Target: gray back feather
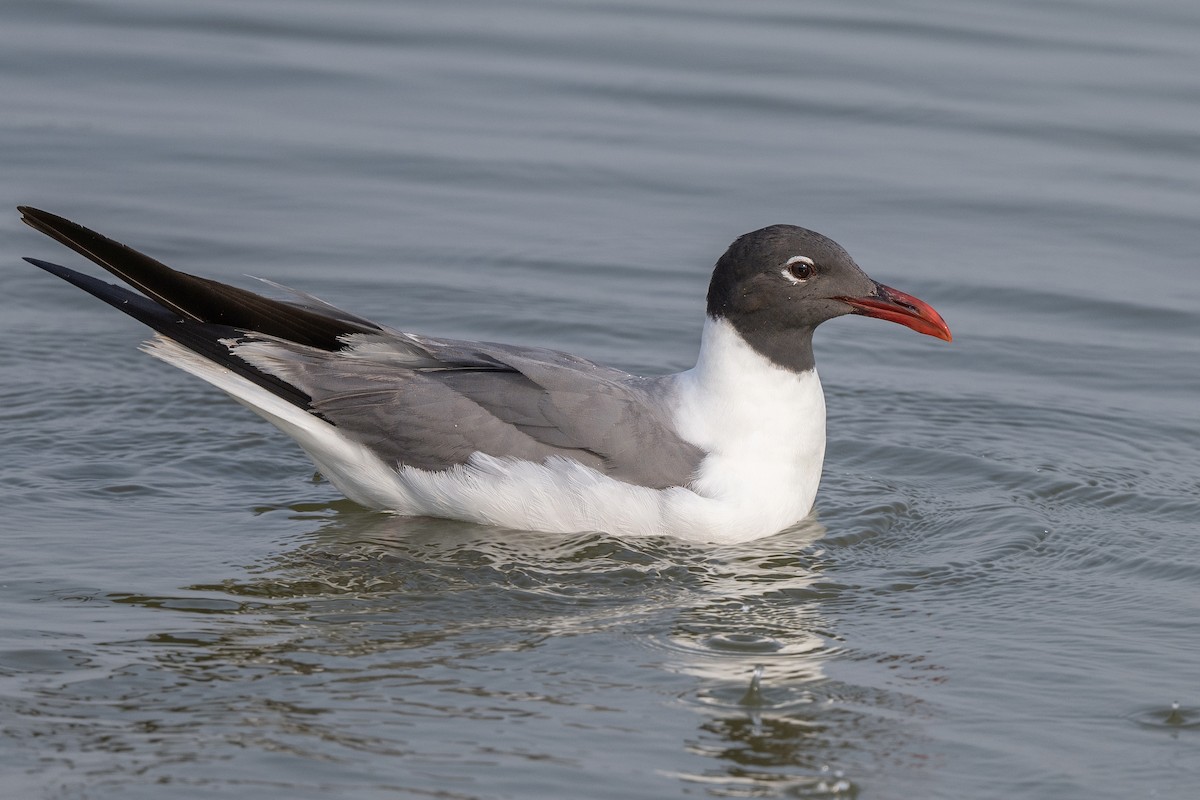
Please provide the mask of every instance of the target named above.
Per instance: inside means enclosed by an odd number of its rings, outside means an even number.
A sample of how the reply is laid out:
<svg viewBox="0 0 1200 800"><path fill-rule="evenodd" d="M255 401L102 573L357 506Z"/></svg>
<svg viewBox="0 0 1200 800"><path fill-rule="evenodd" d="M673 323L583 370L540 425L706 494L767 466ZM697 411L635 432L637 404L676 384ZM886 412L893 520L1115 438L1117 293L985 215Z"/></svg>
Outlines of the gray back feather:
<svg viewBox="0 0 1200 800"><path fill-rule="evenodd" d="M346 338L348 349L331 352L266 337L256 337L236 346L234 354L298 387L312 398L311 409L371 449L387 462L438 471L465 462L475 452L540 462L551 456L568 457L618 479L653 488L687 485L705 453L678 437L670 418L671 377L642 379L562 352L536 348L431 338L387 330L382 334L356 334Z"/></svg>

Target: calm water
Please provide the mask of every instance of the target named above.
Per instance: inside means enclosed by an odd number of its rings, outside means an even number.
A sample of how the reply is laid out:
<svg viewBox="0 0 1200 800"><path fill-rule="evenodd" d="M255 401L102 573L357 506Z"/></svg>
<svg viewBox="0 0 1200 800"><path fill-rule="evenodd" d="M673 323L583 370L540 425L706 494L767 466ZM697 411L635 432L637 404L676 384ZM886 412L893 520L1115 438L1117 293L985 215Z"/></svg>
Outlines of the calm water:
<svg viewBox="0 0 1200 800"><path fill-rule="evenodd" d="M1015 2L484 2L468 3L7 0L0 9L0 192L7 208L27 202L77 219L187 270L235 281L250 273L298 286L365 315L421 332L556 346L640 372L676 371L694 359L709 265L735 235L776 221L803 224L839 239L872 275L934 303L957 334L952 346L874 320L842 319L822 328L816 344L830 409L830 452L816 515L792 531L748 545L718 549L590 535L555 537L369 514L341 500L286 438L197 381L138 354L139 326L18 260L23 255L81 261L0 213L0 443L0 793L13 798L662 798L666 797L1195 798L1200 784L1200 279L1200 6L1190 0Z"/></svg>

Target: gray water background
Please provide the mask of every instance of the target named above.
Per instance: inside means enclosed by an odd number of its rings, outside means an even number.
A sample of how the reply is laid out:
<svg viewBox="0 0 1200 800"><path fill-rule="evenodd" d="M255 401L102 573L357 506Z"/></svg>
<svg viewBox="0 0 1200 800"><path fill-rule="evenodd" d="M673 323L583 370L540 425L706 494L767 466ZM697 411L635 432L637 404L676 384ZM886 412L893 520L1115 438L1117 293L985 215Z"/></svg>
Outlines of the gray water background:
<svg viewBox="0 0 1200 800"><path fill-rule="evenodd" d="M830 408L828 464L814 519L778 536L734 547L521 533L367 513L341 500L286 438L203 384L135 352L140 326L18 259L27 254L78 266L82 260L0 212L0 776L4 798L663 798L667 797L1186 798L1200 797L1200 279L1200 5L1189 0L1012 2L394 2L6 0L0 8L0 198L65 214L187 271L249 285L248 273L299 287L366 316L419 332L554 346L638 372L677 371L694 360L709 267L734 236L776 221L803 224L840 240L872 276L933 303L956 333L951 346L872 319L844 318L821 328L816 347Z"/></svg>

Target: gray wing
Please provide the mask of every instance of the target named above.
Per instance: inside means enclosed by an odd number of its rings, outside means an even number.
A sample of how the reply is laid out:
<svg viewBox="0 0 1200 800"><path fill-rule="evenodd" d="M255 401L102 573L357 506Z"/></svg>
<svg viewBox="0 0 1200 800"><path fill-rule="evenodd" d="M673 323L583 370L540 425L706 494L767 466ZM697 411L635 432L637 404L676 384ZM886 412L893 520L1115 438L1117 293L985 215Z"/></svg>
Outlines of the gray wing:
<svg viewBox="0 0 1200 800"><path fill-rule="evenodd" d="M688 484L704 454L675 433L669 411L670 379L641 379L556 351L420 337L393 331L293 289L291 302L270 299L249 291L171 269L148 256L55 214L20 206L24 222L83 255L138 290L142 295L38 258L30 261L141 321L204 358L222 366L292 404L323 417L391 463L437 470L464 463L475 452L540 461L554 455L572 458L625 481L658 488Z"/></svg>
<svg viewBox="0 0 1200 800"><path fill-rule="evenodd" d="M705 453L678 437L669 416L670 379L644 379L564 353L544 349L423 337L385 329L379 334L355 334L344 338L346 349L331 352L270 337L254 337L235 346L234 354L308 394L311 409L391 463L435 470L466 462L473 453L540 461L551 456L568 457L623 481L654 488L687 485Z"/></svg>

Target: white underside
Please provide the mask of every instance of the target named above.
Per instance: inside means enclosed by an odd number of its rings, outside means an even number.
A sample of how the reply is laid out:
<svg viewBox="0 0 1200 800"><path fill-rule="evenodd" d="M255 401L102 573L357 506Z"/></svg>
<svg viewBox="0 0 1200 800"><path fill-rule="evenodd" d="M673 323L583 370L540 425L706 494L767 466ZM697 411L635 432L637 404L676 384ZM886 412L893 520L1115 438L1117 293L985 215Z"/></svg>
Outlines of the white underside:
<svg viewBox="0 0 1200 800"><path fill-rule="evenodd" d="M295 439L335 487L356 503L403 514L451 518L504 527L552 532L604 531L625 536L666 535L694 541L738 542L773 534L802 519L811 510L820 478L825 442L825 406L819 380L814 370L799 374L778 368L750 348L727 322L708 320L697 367L676 377L673 414L680 436L708 452L690 486L657 490L621 482L569 459L555 457L539 463L475 453L467 463L437 472L388 465L364 446L345 437L337 428L232 372L161 336L144 345L147 352L216 386Z"/></svg>

